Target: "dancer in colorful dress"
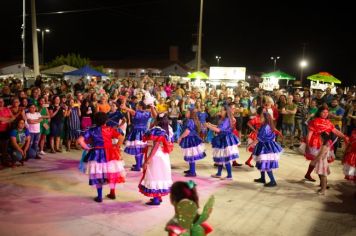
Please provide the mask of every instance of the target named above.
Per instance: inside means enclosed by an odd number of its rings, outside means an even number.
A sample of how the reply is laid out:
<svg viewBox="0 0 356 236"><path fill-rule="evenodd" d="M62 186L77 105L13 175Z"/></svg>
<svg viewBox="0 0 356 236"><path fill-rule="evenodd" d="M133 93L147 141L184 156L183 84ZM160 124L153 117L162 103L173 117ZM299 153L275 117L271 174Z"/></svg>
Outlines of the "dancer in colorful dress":
<svg viewBox="0 0 356 236"><path fill-rule="evenodd" d="M213 138L212 142L213 152L213 158L214 162L218 165L218 169L217 173L212 175L213 178L218 178L222 179L232 180L231 162L239 157L238 145L239 143L237 136L232 133L234 128L234 119L228 106L223 106L219 112L220 118L221 116L218 126L208 123L206 124L209 129L217 133L217 135ZM227 178L221 176L222 174L223 165L225 165L227 172Z"/></svg>
<svg viewBox="0 0 356 236"><path fill-rule="evenodd" d="M356 129L354 128L351 134L351 136L348 144L345 150L345 154L343 159L344 169L345 179L356 182Z"/></svg>
<svg viewBox="0 0 356 236"><path fill-rule="evenodd" d="M185 117L187 118L185 121L183 130L184 130L180 137L179 136L178 142L183 151L184 156L184 160L189 163L189 170L184 171L186 177L196 177L195 162L202 159L206 156L204 145L202 139L197 135L201 132L201 127L200 123L198 119L196 110L191 109L186 111Z"/></svg>
<svg viewBox="0 0 356 236"><path fill-rule="evenodd" d="M330 154L331 151L332 153L331 139L330 135L325 132L324 132L320 134L320 136L322 144L319 150L320 150L318 154L315 158L313 162L315 167L315 173L318 174L320 181L320 187L321 187L317 192L318 194L323 195L324 195L327 188L327 176L330 175L330 171L328 162L328 158Z"/></svg>
<svg viewBox="0 0 356 236"><path fill-rule="evenodd" d="M207 129L205 125L208 117L209 116L207 112L206 113L205 105L202 105L200 108L200 109L197 114L201 125L201 129L200 136L204 143L206 141Z"/></svg>
<svg viewBox="0 0 356 236"><path fill-rule="evenodd" d="M205 205L200 215L198 212L199 204L199 200L196 188L196 184L191 180L187 182L177 181L172 185L170 197L171 202L174 207L175 211L175 215L167 224L165 230L169 232L168 236L183 236L187 235L200 236L204 236L208 234L213 231L213 228L206 222L210 215L211 215L213 206L215 201L214 196L211 196Z"/></svg>
<svg viewBox="0 0 356 236"><path fill-rule="evenodd" d="M309 132L307 138L305 155L306 159L311 161L309 165L307 173L305 175L305 179L312 182L317 181L310 176L315 167L312 161L313 161L318 154L322 145L322 140L321 142L320 134L324 132L329 133L333 133L339 137L345 139L343 140L348 141L348 138L343 133L336 129L332 123L327 119L328 115L328 107L320 107L317 112L315 116L316 118L310 121L308 125ZM335 157L334 152L329 152L329 156L327 158L328 162L333 162ZM333 142L330 140L331 144Z"/></svg>
<svg viewBox="0 0 356 236"><path fill-rule="evenodd" d="M148 152L147 148L146 153L145 161L143 169L143 175L139 184L139 190L144 196L152 197L149 202L145 203L148 205L159 205L162 200L162 196L165 196L169 194L172 183L171 168L169 153L173 150L173 143L170 141L173 136L173 132L169 130L169 120L166 114L162 113L157 118L157 126L155 126L146 132L145 136L143 138L144 141L152 142L152 147Z"/></svg>
<svg viewBox="0 0 356 236"><path fill-rule="evenodd" d="M262 107L258 107L257 110L256 116L247 122L249 123L247 124L252 131L249 135L248 138L248 151L252 153L251 154L249 158L245 163L247 165L252 168L254 167L251 163L251 162L253 158L252 152L253 152L255 146L254 145L250 145L256 140L257 140L258 131L262 124L261 121L261 115L263 111L263 109Z"/></svg>
<svg viewBox="0 0 356 236"><path fill-rule="evenodd" d="M143 137L148 128L148 123L151 117L151 116L156 117L157 113L152 103L151 106L150 111L146 111L146 104L142 101L137 104L136 110L131 109L126 106L126 102L122 102L121 109L122 109L128 112L133 116L132 118L133 130L128 134L126 143L124 151L128 154L135 156L136 164L132 166L131 171L141 171L143 158L143 152L146 147L146 143L143 139Z"/></svg>
<svg viewBox="0 0 356 236"><path fill-rule="evenodd" d="M250 147L255 145L253 152L253 156L256 163L256 167L260 172L262 176L258 179L253 180L259 183L263 183L265 187L273 187L277 185L272 170L278 168L278 161L281 154L282 150L281 146L275 141L276 137L275 132L274 123L271 115L267 112L263 112L262 125L259 129L256 140L250 144ZM266 183L265 174L266 171L270 179L270 183Z"/></svg>
<svg viewBox="0 0 356 236"><path fill-rule="evenodd" d="M104 112L99 112L94 115L94 122L96 126L85 131L83 135L79 137L78 142L88 152L85 158L84 162L87 162L86 171L89 175L89 185L94 185L97 189L97 197L93 198L97 202L102 202L102 185L109 183L110 187L110 193L106 196L111 199L116 199L115 190L116 184L125 182L125 174L124 163L120 155L120 149L119 145L122 144L123 136L113 128L106 126L107 116ZM118 139L120 140L117 145L112 145L112 139Z"/></svg>

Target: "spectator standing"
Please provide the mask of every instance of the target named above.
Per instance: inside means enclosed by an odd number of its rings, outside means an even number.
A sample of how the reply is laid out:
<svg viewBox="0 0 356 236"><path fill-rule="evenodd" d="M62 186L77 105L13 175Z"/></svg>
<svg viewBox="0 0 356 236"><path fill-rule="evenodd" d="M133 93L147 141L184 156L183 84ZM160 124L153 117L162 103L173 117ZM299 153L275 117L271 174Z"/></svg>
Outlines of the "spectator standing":
<svg viewBox="0 0 356 236"><path fill-rule="evenodd" d="M281 113L283 114L282 125L283 138L282 145L283 143L282 147L285 147L285 140L288 132L290 136L290 149L293 149L294 137L295 119L295 115L297 111L297 105L293 103L293 96L291 95L289 95L287 99L287 103L285 107L286 108L283 108Z"/></svg>
<svg viewBox="0 0 356 236"><path fill-rule="evenodd" d="M356 127L356 100L353 100L352 102L352 106L349 110L347 116L347 135L350 136L351 136L352 132Z"/></svg>
<svg viewBox="0 0 356 236"><path fill-rule="evenodd" d="M180 111L180 110L175 101L171 101L170 103L170 107L168 109L168 116L169 118L172 122L172 127L174 134L177 130L177 121L179 117Z"/></svg>
<svg viewBox="0 0 356 236"><path fill-rule="evenodd" d="M297 106L297 110L295 116L295 127L298 132L298 137L299 141L303 136L304 138L303 131L303 122L305 114L304 111L304 105L302 101L299 93L295 93L294 98L294 102Z"/></svg>
<svg viewBox="0 0 356 236"><path fill-rule="evenodd" d="M39 102L39 109L38 107L39 112L41 115L42 120L40 124L40 135L41 133L39 144L40 151L39 154L41 155L45 155L44 148L47 135L51 134L50 133L50 129L49 122L50 117L48 109L46 106L44 98L40 98L38 102Z"/></svg>
<svg viewBox="0 0 356 236"><path fill-rule="evenodd" d="M29 111L26 115L28 125L28 129L30 134L31 140L30 145L30 149L33 149L35 154L35 159L40 159L38 149L39 149L40 133L40 124L42 120L41 115L39 112L36 112L36 105L34 104L30 104L28 108L29 108Z"/></svg>
<svg viewBox="0 0 356 236"><path fill-rule="evenodd" d="M89 100L88 99L84 99L81 105L81 129L84 130L85 130L92 125L92 118L94 109L90 104Z"/></svg>
<svg viewBox="0 0 356 236"><path fill-rule="evenodd" d="M12 103L12 107L11 105L10 109L12 113L15 118L15 121L19 121L21 119L25 119L25 115L23 107L20 107L20 102L18 98L13 98Z"/></svg>
<svg viewBox="0 0 356 236"><path fill-rule="evenodd" d="M80 115L81 117L80 109L80 105L79 103L75 103L74 99L70 99L69 101L68 108L63 116L67 117L67 134L66 141L67 139L66 151L68 152L70 151L71 143L74 142L79 138L80 134ZM77 142L76 145L77 147Z"/></svg>
<svg viewBox="0 0 356 236"><path fill-rule="evenodd" d="M329 112L329 118L332 124L334 125L337 130L341 131L342 125L343 125L343 121L342 121L345 111L344 109L339 106L339 103L337 99L335 98L334 97L331 101ZM336 154L337 149L339 146L341 141L337 140L334 145L334 153ZM332 138L337 138L337 136L336 135L332 135Z"/></svg>
<svg viewBox="0 0 356 236"><path fill-rule="evenodd" d="M0 145L1 155L1 160L3 164L7 165L8 154L7 152L9 135L10 125L15 119L15 118L12 114L10 109L5 106L5 102L3 98L1 96L0 98Z"/></svg>
<svg viewBox="0 0 356 236"><path fill-rule="evenodd" d="M327 87L325 91L325 94L322 98L324 103L325 103L329 106L330 106L333 98L334 97L331 93L331 88Z"/></svg>
<svg viewBox="0 0 356 236"><path fill-rule="evenodd" d="M50 137L51 153L59 152L63 152L60 148L60 142L61 132L63 128L64 118L64 113L66 109L66 107L60 105L60 99L57 95L53 97L52 105L49 108L49 112L51 120L50 125Z"/></svg>

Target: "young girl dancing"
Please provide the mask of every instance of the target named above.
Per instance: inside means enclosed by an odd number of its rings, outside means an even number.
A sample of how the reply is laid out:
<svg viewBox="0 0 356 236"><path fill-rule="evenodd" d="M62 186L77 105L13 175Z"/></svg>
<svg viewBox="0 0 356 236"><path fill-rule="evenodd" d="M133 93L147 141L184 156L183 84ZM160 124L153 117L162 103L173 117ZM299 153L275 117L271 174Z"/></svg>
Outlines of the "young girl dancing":
<svg viewBox="0 0 356 236"><path fill-rule="evenodd" d="M352 181L356 184L356 129L354 128L352 132L351 137L346 149L344 159L343 158L344 169L345 179ZM356 191L354 194L354 198L356 199Z"/></svg>
<svg viewBox="0 0 356 236"><path fill-rule="evenodd" d="M258 131L257 138L255 141L250 144L250 147L255 145L254 149L252 154L256 163L256 167L260 172L262 176L258 179L253 180L259 183L263 183L265 187L273 187L277 185L272 170L278 168L278 162L282 149L280 145L275 141L276 138L274 125L273 120L271 116L268 112L263 112L262 125ZM266 171L270 179L270 183L266 183L265 174Z"/></svg>
<svg viewBox="0 0 356 236"><path fill-rule="evenodd" d="M329 112L327 107L322 106L318 110L315 116L316 118L310 121L308 125L309 132L308 133L307 138L305 155L306 159L311 161L309 165L307 173L305 175L305 179L312 182L317 181L310 176L315 167L312 161L313 161L318 154L322 145L320 134L324 132L329 133L333 133L337 136L343 138L347 143L348 139L343 133L336 129L329 119L327 119ZM329 152L328 161L333 163L334 157L334 152ZM331 139L329 142L332 143Z"/></svg>
<svg viewBox="0 0 356 236"><path fill-rule="evenodd" d="M343 160L344 168L345 179L356 182L356 129L353 129L349 142L346 148L345 153Z"/></svg>
<svg viewBox="0 0 356 236"><path fill-rule="evenodd" d="M145 204L149 205L159 205L162 200L162 196L168 195L172 184L171 169L169 153L173 150L173 143L171 143L171 138L174 133L169 131L169 120L166 114L162 112L157 118L157 125L147 131L143 139L145 141L153 142L153 145L149 152L147 152L143 169L143 175L139 184L139 191L144 195L149 197L153 197L150 201Z"/></svg>
<svg viewBox="0 0 356 236"><path fill-rule="evenodd" d="M106 114L102 112L99 112L94 115L94 123L96 126L85 131L83 135L78 138L78 143L88 152L83 161L87 163L86 171L89 175L89 185L94 185L97 189L97 197L93 198L97 202L102 202L102 185L109 183L110 185L110 193L106 196L111 199L115 199L115 184L125 182L125 174L124 163L120 155L120 149L119 145L122 144L123 136L113 128L106 126L107 118ZM119 141L117 145L112 145L112 139L118 139Z"/></svg>
<svg viewBox="0 0 356 236"><path fill-rule="evenodd" d="M247 165L252 168L254 167L251 163L251 162L253 158L252 152L253 152L255 146L253 145L251 145L257 138L258 131L262 124L261 123L261 115L263 111L263 108L261 107L260 106L257 110L256 116L250 120L249 120L247 124L248 126L252 131L249 135L248 138L248 151L252 153L251 154L249 158L245 163Z"/></svg>
<svg viewBox="0 0 356 236"><path fill-rule="evenodd" d="M320 134L321 142L322 140L322 145L318 154L313 162L313 163L315 167L315 173L317 173L319 177L320 181L320 187L322 187L318 190L318 194L323 195L324 195L327 188L327 177L330 173L330 171L328 162L328 158L330 154L331 151L332 153L331 146L332 145L330 141L331 140L330 135L325 132L324 132Z"/></svg>
<svg viewBox="0 0 356 236"><path fill-rule="evenodd" d="M122 109L129 112L133 116L132 121L133 127L132 131L128 134L127 139L125 146L124 152L131 155L135 155L136 164L132 166L131 171L140 171L142 166L143 156L143 152L146 146L146 142L143 141L143 137L148 127L148 123L151 117L151 116L156 117L157 113L152 103L150 111L146 111L146 104L142 101L136 105L136 111L127 107L125 102L122 103L121 108Z"/></svg>
<svg viewBox="0 0 356 236"><path fill-rule="evenodd" d="M223 106L219 112L220 118L221 116L218 126L216 126L210 123L206 124L207 128L217 133L217 135L213 138L212 142L213 152L213 158L214 162L218 165L218 169L217 173L212 175L213 178L218 178L223 179L232 180L231 162L239 157L238 145L239 143L237 136L232 133L234 128L233 126L234 122L234 119L228 106ZM227 172L227 178L221 176L222 174L223 165L225 165Z"/></svg>
<svg viewBox="0 0 356 236"><path fill-rule="evenodd" d="M187 119L184 124L184 130L181 136L179 137L178 142L183 151L184 156L184 160L189 163L189 170L184 171L186 177L196 177L195 162L202 159L206 156L202 139L198 135L201 129L200 123L198 119L196 111L193 109L190 110L187 110L185 115Z"/></svg>

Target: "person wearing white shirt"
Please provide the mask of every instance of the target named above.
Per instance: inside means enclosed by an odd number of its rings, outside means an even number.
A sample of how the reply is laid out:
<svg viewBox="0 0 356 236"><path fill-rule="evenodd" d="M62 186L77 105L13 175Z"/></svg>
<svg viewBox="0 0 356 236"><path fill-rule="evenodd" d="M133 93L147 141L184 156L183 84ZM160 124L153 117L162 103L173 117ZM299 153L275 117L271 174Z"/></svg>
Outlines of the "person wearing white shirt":
<svg viewBox="0 0 356 236"><path fill-rule="evenodd" d="M28 129L30 134L31 139L29 148L30 148L36 151L36 155L35 159L41 159L38 154L39 147L40 133L40 122L42 121L41 114L38 112L36 112L36 108L35 104L30 104L28 107L29 111L30 112L26 113L26 117L28 125Z"/></svg>

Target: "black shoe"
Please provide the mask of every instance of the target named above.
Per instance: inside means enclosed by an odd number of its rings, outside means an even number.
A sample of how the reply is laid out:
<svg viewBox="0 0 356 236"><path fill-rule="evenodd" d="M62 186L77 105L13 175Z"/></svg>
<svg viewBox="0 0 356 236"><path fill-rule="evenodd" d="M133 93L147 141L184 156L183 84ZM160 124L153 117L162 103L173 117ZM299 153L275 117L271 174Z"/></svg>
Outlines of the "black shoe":
<svg viewBox="0 0 356 236"><path fill-rule="evenodd" d="M310 176L306 176L306 174L304 178L309 181L311 182L315 182L317 181Z"/></svg>
<svg viewBox="0 0 356 236"><path fill-rule="evenodd" d="M289 149L293 150L294 148L294 146L290 146Z"/></svg>
<svg viewBox="0 0 356 236"><path fill-rule="evenodd" d="M163 201L161 197L160 196L159 200L161 203ZM153 198L151 198L150 201L153 201Z"/></svg>
<svg viewBox="0 0 356 236"><path fill-rule="evenodd" d="M189 173L191 172L187 173L183 176L188 177L196 177L196 173Z"/></svg>
<svg viewBox="0 0 356 236"><path fill-rule="evenodd" d="M183 172L186 174L191 172L189 171L191 170L187 170Z"/></svg>
<svg viewBox="0 0 356 236"><path fill-rule="evenodd" d="M99 203L103 202L102 201L102 198L96 197L95 196L94 201L95 201Z"/></svg>
<svg viewBox="0 0 356 236"><path fill-rule="evenodd" d="M277 186L276 182L271 182L264 184L264 187L273 187Z"/></svg>
<svg viewBox="0 0 356 236"><path fill-rule="evenodd" d="M241 167L243 165L241 164L240 164L236 162L235 162L231 165L234 167Z"/></svg>
<svg viewBox="0 0 356 236"><path fill-rule="evenodd" d="M158 202L154 202L153 199L148 202L144 204L154 206L160 205L160 201Z"/></svg>
<svg viewBox="0 0 356 236"><path fill-rule="evenodd" d="M105 195L110 199L114 199L112 200L116 199L116 196L111 194L110 194Z"/></svg>
<svg viewBox="0 0 356 236"><path fill-rule="evenodd" d="M254 179L254 182L258 183L262 183L265 184L266 182L264 179L260 178L258 179Z"/></svg>
<svg viewBox="0 0 356 236"><path fill-rule="evenodd" d="M43 159L41 157L37 155L34 159Z"/></svg>
<svg viewBox="0 0 356 236"><path fill-rule="evenodd" d="M245 162L245 165L247 165L251 168L253 168L255 167L251 164L247 162Z"/></svg>
<svg viewBox="0 0 356 236"><path fill-rule="evenodd" d="M136 167L132 167L131 170L132 171L140 172L141 170L141 169Z"/></svg>

